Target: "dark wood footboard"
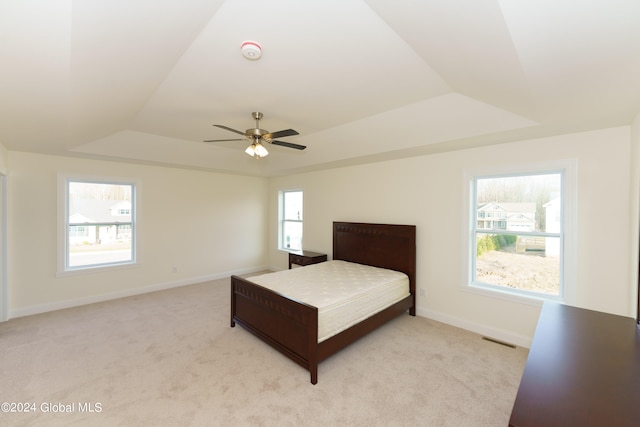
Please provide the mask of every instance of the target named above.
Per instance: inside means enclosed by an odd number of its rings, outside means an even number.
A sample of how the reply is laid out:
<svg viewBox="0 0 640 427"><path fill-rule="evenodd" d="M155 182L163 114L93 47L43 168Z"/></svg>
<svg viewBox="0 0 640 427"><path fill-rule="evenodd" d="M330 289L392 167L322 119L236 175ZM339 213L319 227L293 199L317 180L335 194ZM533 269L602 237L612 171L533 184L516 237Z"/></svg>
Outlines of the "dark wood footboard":
<svg viewBox="0 0 640 427"><path fill-rule="evenodd" d="M231 276L231 326L239 324L303 367L309 370L312 384L317 384L318 348L318 311L316 307L288 299L275 292L237 276Z"/></svg>

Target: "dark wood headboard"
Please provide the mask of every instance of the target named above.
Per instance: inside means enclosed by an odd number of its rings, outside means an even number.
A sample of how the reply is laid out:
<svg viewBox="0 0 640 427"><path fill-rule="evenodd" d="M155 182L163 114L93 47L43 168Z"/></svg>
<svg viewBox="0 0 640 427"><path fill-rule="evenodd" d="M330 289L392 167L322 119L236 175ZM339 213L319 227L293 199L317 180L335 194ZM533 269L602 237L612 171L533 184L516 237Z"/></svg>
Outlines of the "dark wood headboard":
<svg viewBox="0 0 640 427"><path fill-rule="evenodd" d="M416 252L416 225L377 224L344 222L333 222L333 259L380 267L403 272L409 276L411 292L415 296Z"/></svg>

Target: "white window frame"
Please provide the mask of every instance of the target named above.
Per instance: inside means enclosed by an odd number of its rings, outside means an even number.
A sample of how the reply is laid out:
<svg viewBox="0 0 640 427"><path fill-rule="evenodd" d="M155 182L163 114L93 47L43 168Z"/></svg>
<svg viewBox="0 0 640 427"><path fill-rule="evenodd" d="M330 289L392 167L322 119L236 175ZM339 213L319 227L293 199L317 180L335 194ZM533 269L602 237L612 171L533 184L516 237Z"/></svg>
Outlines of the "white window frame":
<svg viewBox="0 0 640 427"><path fill-rule="evenodd" d="M461 286L462 290L473 293L538 306L542 301L549 300L571 304L576 302L577 238L576 234L577 224L577 161L573 159L537 163L517 164L505 166L494 166L465 169L463 181L464 212L463 219L464 223L462 236L463 240L463 265L467 265ZM475 193L475 178L489 178L548 174L553 173L562 173L562 196L561 240L560 291L559 295L551 295L477 283L472 280L474 276L476 255L475 236L477 216L474 211L476 194Z"/></svg>
<svg viewBox="0 0 640 427"><path fill-rule="evenodd" d="M65 174L58 174L58 245L57 268L57 276L61 276L115 269L135 267L140 263L140 246L138 237L140 233L140 226L138 218L140 217L140 202L141 184L139 180L134 179ZM131 205L131 246L132 260L77 266L69 266L69 243L68 239L69 221L69 182L120 185L128 185L132 186Z"/></svg>
<svg viewBox="0 0 640 427"><path fill-rule="evenodd" d="M289 190L283 190L279 191L278 202L278 216L279 220L278 223L278 249L284 251L291 251L296 249L287 248L284 241L285 237L284 235L285 231L285 222L299 222L302 226L301 247L304 236L304 191L301 189L291 189ZM303 206L301 215L302 219L298 220L294 219L287 219L284 217L285 213L285 205L284 207L286 193L295 193L297 192L302 193Z"/></svg>

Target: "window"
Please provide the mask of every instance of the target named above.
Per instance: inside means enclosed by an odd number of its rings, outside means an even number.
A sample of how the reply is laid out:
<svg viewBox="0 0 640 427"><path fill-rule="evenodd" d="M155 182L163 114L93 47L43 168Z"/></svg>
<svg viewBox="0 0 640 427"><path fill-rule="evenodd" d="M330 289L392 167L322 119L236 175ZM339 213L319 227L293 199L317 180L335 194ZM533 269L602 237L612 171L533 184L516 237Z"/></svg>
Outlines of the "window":
<svg viewBox="0 0 640 427"><path fill-rule="evenodd" d="M280 194L280 229L279 248L285 250L302 250L303 220L303 191L282 191Z"/></svg>
<svg viewBox="0 0 640 427"><path fill-rule="evenodd" d="M537 173L478 176L471 178L470 260L470 285L479 288L503 291L524 295L560 299L563 295L563 284L565 236L563 213L565 209L564 171L547 171ZM482 218L501 218L500 221L487 221Z"/></svg>
<svg viewBox="0 0 640 427"><path fill-rule="evenodd" d="M84 226L70 226L69 231L69 236L72 237L85 236L89 236L89 228Z"/></svg>
<svg viewBox="0 0 640 427"><path fill-rule="evenodd" d="M101 267L135 263L135 185L131 183L101 182L64 178L64 255L62 271L69 271Z"/></svg>

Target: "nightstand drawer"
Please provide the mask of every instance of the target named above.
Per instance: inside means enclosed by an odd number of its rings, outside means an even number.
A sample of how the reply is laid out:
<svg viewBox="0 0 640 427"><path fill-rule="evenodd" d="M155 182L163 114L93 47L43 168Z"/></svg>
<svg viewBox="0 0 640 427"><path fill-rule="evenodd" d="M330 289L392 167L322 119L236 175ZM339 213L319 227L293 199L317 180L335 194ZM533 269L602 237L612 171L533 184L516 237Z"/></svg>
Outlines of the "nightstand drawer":
<svg viewBox="0 0 640 427"><path fill-rule="evenodd" d="M299 251L295 252L289 252L289 269L291 269L293 264L303 266L314 264L327 261L327 255L325 254L307 251Z"/></svg>
<svg viewBox="0 0 640 427"><path fill-rule="evenodd" d="M299 255L295 255L291 254L290 257L290 263L293 264L302 265L306 265L310 261L309 259Z"/></svg>

